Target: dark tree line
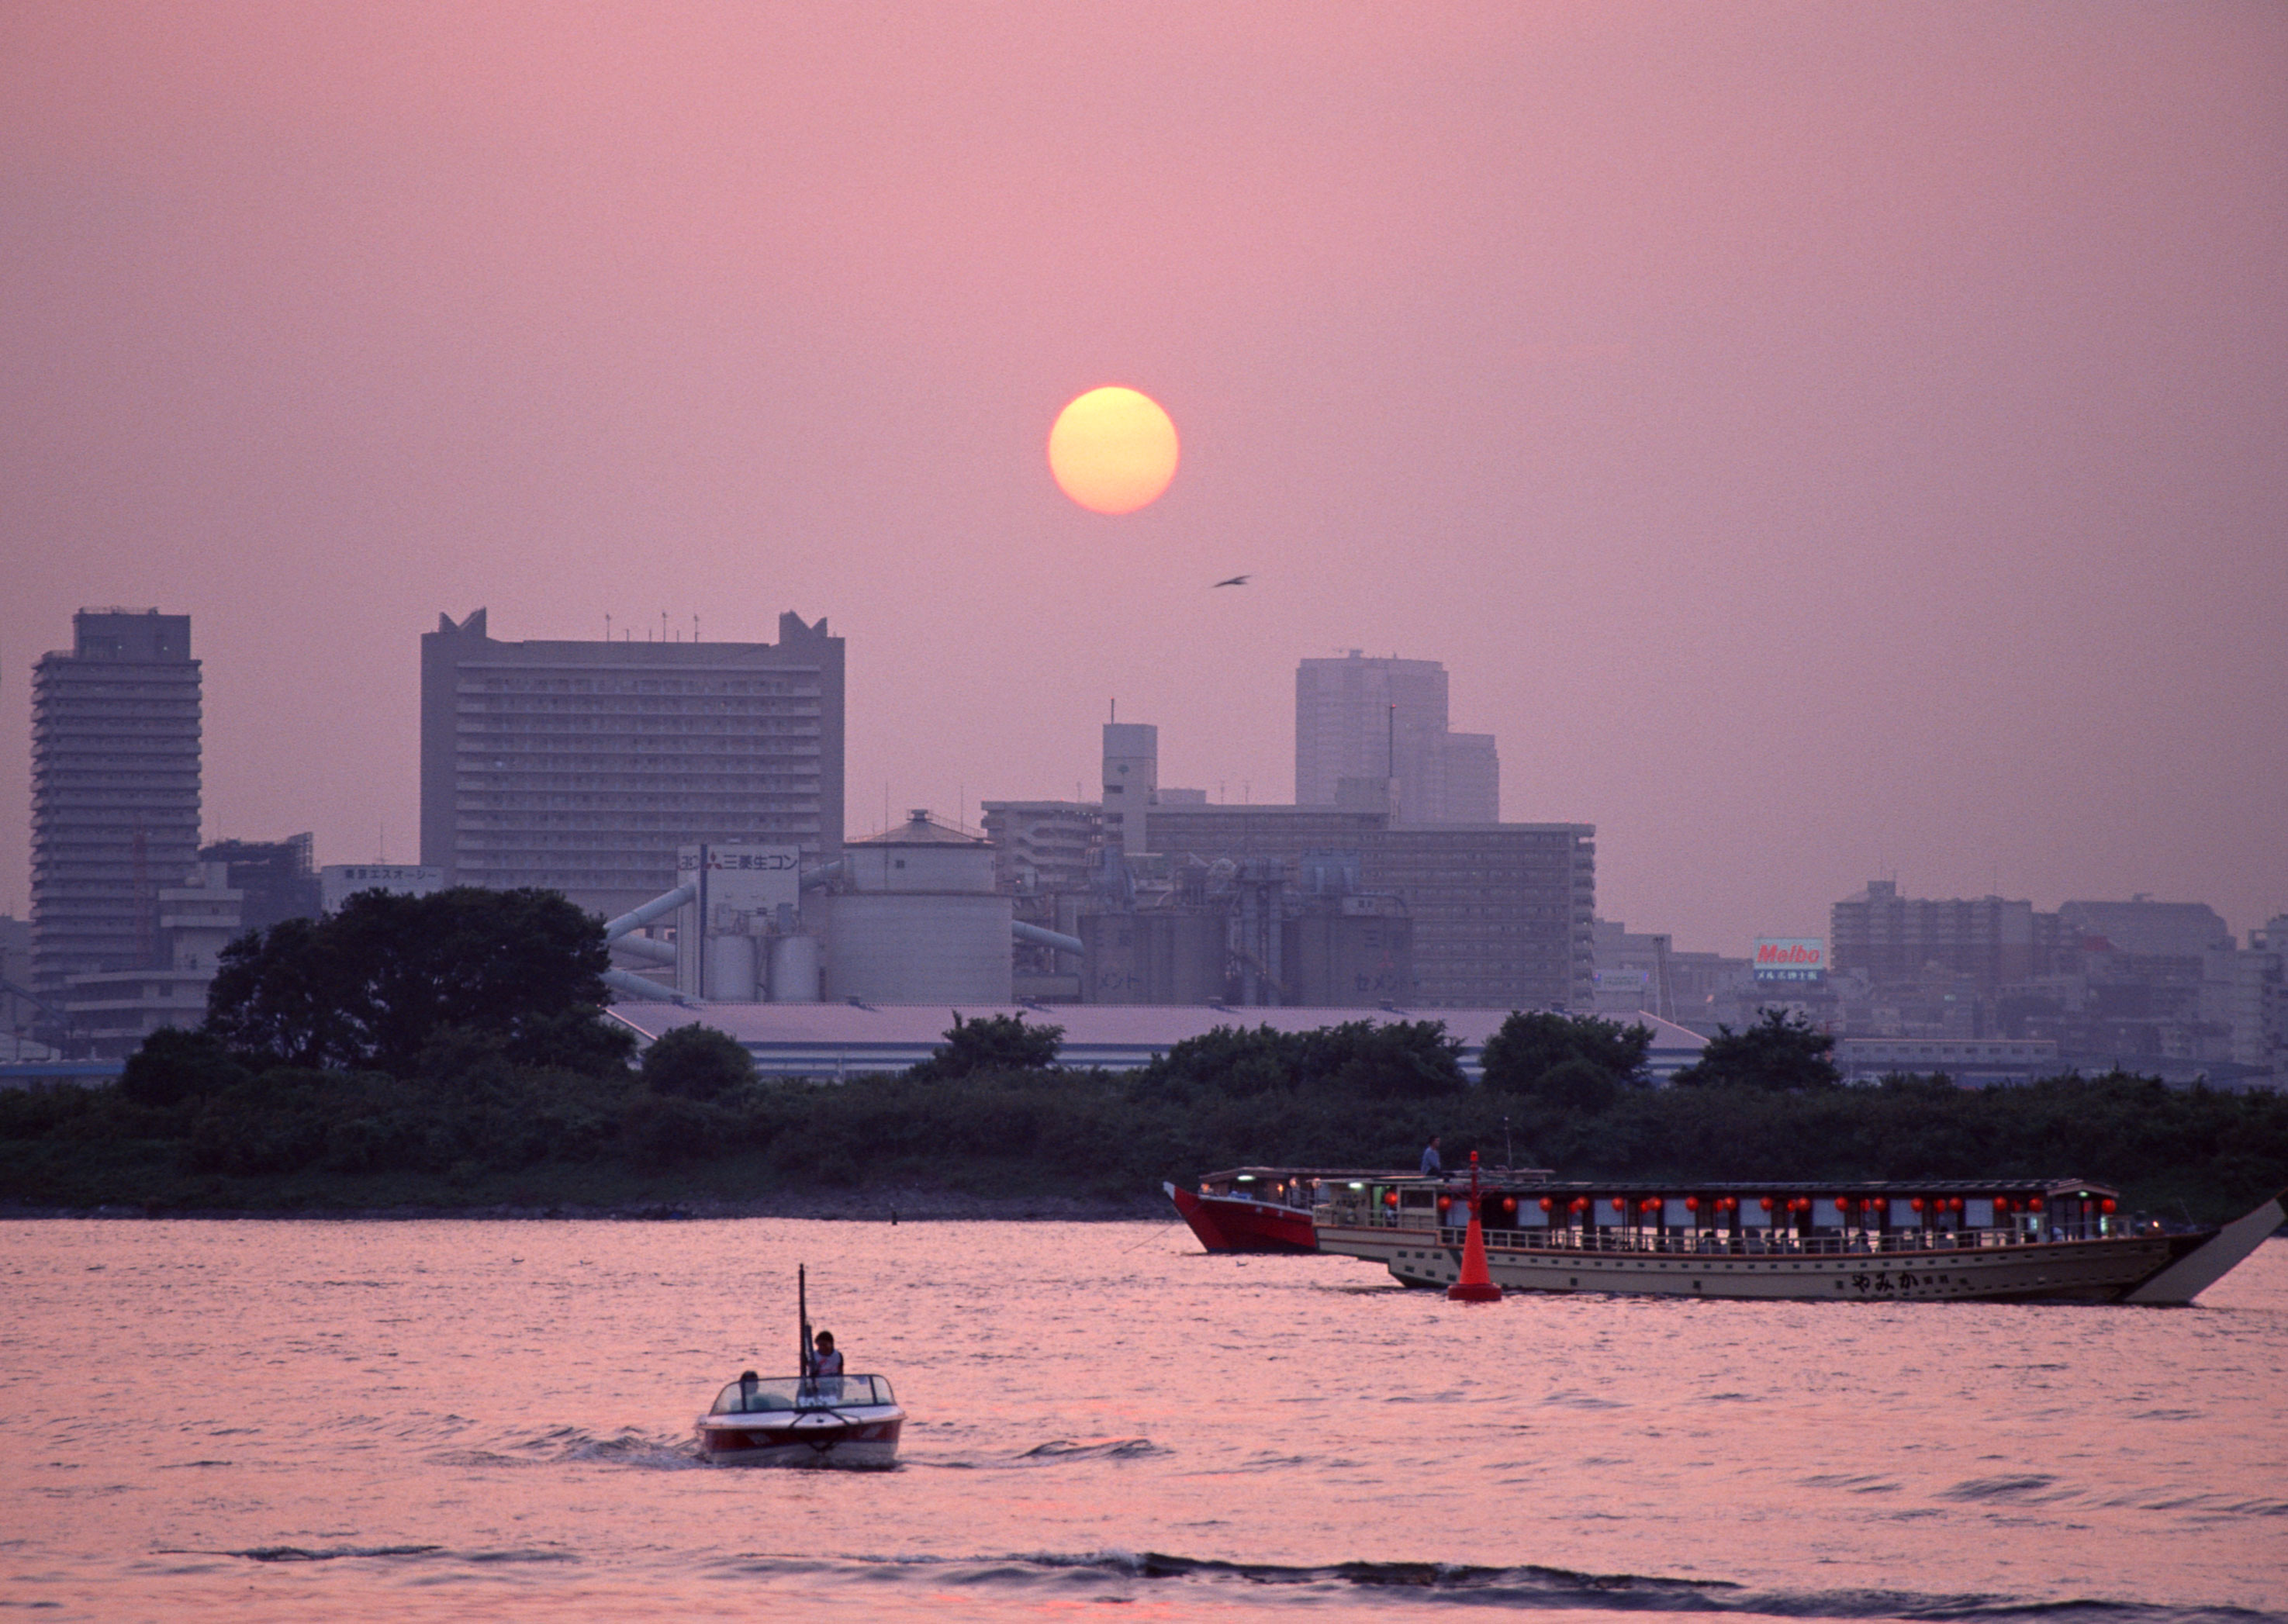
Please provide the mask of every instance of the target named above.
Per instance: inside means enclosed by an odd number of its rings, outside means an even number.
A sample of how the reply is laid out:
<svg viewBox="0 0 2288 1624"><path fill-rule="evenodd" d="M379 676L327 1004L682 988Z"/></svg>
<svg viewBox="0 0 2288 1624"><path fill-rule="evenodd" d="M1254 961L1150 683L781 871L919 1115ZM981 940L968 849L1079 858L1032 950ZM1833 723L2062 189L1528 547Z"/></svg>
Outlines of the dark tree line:
<svg viewBox="0 0 2288 1624"><path fill-rule="evenodd" d="M1178 1044L1143 1069L1116 1074L1061 1066L1058 1026L1015 1016L955 1020L936 1054L911 1070L830 1085L759 1080L742 1044L697 1024L663 1034L631 1068L628 1038L601 1013L601 931L558 898L449 891L431 899L360 899L324 925L282 927L235 946L204 1029L155 1035L115 1089L0 1096L0 1198L80 1203L116 1199L131 1186L165 1204L227 1203L283 1180L306 1193L395 1177L436 1199L551 1168L618 1190L632 1176L666 1189L926 1182L999 1194L1055 1192L1140 1200L1163 1180L1251 1162L1410 1168L1430 1133L1442 1135L1450 1165L1472 1150L1583 1177L1779 1179L2082 1176L2121 1185L2136 1203L2179 1216L2227 1216L2288 1184L2288 1104L2276 1097L2173 1089L2135 1077L2062 1078L2021 1089L1958 1089L1941 1080L1893 1079L1874 1089L1838 1087L1825 1037L1783 1016L1718 1037L1671 1089L1649 1085L1647 1030L1588 1017L1520 1012L1486 1046L1483 1087L1469 1086L1455 1041L1437 1021L1347 1024L1300 1032L1229 1025Z"/></svg>

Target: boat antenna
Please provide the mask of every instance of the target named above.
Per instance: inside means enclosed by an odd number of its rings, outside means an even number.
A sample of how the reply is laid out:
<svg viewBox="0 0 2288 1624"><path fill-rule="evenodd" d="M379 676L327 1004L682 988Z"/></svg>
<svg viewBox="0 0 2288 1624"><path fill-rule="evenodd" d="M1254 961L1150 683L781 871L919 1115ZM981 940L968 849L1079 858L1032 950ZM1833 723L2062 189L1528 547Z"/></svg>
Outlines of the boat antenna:
<svg viewBox="0 0 2288 1624"><path fill-rule="evenodd" d="M799 1346L799 1374L806 1378L813 1374L812 1339L806 1308L806 1269L798 1264L798 1279Z"/></svg>

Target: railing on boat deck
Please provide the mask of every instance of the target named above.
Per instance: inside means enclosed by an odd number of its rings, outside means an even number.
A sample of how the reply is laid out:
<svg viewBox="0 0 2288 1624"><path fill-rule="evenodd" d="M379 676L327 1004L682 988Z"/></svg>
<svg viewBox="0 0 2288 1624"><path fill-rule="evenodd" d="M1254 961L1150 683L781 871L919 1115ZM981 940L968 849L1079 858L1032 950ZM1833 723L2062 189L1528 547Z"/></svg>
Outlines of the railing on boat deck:
<svg viewBox="0 0 2288 1624"><path fill-rule="evenodd" d="M2133 1232L2118 1218L2102 1218L2087 1223L2033 1231L1999 1230L1852 1232L1807 1236L1769 1232L1678 1232L1562 1226L1483 1231L1485 1243L1490 1248L1718 1256L1871 1255L1966 1250L2128 1237ZM1335 1219L1342 1226L1414 1230L1426 1240L1433 1232L1428 1225L1400 1223L1401 1213L1384 1213ZM1461 1246L1466 1231L1460 1225L1439 1225L1434 1232L1441 1245Z"/></svg>

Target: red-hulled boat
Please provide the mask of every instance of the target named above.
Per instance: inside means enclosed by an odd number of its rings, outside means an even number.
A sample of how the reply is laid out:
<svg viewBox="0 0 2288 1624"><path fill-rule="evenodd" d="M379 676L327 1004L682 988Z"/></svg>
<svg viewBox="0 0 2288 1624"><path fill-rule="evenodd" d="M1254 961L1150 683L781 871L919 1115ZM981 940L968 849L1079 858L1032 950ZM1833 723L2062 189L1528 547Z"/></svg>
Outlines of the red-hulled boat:
<svg viewBox="0 0 2288 1624"><path fill-rule="evenodd" d="M1193 1191L1165 1184L1164 1189L1206 1250L1212 1253L1313 1253L1318 1250L1313 1219L1314 1206L1331 1198L1329 1186L1356 1181L1389 1182L1404 1175L1349 1169L1247 1167L1205 1174Z"/></svg>

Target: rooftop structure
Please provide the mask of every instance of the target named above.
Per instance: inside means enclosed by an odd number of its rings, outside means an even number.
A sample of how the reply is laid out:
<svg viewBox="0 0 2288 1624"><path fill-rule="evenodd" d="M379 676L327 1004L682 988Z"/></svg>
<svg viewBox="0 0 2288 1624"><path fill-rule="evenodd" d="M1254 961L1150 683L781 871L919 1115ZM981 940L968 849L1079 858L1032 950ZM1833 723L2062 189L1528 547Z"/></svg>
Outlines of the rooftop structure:
<svg viewBox="0 0 2288 1624"><path fill-rule="evenodd" d="M314 834L304 832L277 842L221 841L200 848L199 861L226 865L228 885L246 894L242 923L247 930L263 929L290 918L317 918L322 910L322 886L314 865Z"/></svg>
<svg viewBox="0 0 2288 1624"><path fill-rule="evenodd" d="M844 640L792 614L782 614L777 644L653 641L494 641L481 608L457 625L449 616L422 639L422 865L443 869L449 884L552 887L606 915L633 907L676 884L678 850L686 844L727 843L795 845L814 864L838 855L844 830Z"/></svg>

